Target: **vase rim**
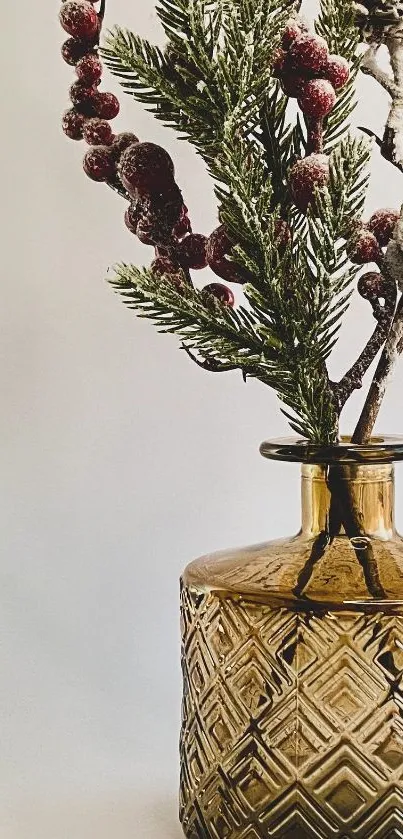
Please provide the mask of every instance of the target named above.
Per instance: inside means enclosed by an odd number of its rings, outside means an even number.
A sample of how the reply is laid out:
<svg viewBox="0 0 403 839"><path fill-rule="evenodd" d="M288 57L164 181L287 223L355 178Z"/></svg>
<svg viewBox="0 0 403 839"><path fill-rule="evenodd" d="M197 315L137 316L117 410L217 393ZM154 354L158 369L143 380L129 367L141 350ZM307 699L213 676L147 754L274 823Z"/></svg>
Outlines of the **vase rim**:
<svg viewBox="0 0 403 839"><path fill-rule="evenodd" d="M338 443L326 445L313 443L303 438L289 437L270 439L260 444L260 453L265 457L273 460L323 465L330 465L340 463L361 464L390 463L403 460L403 435L384 435L380 434L373 436L368 444L355 444L351 442L351 437L343 435Z"/></svg>

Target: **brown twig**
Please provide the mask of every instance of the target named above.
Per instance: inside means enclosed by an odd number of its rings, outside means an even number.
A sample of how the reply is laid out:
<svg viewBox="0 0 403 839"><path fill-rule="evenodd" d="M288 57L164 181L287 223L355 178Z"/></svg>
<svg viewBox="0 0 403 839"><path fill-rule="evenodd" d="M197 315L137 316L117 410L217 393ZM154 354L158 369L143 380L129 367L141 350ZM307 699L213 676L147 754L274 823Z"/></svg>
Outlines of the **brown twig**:
<svg viewBox="0 0 403 839"><path fill-rule="evenodd" d="M369 442L385 393L387 385L392 375L400 353L403 348L403 296L401 296L396 310L396 314L386 343L380 359L362 412L352 438L352 443L365 443Z"/></svg>
<svg viewBox="0 0 403 839"><path fill-rule="evenodd" d="M363 379L366 373L387 339L391 326L396 307L397 291L395 282L391 281L390 286L390 294L385 297L385 304L382 308L378 302L372 304L374 316L377 320L377 324L374 331L365 347L356 361L339 382L331 385L333 393L335 397L338 409L341 412L345 404L355 389L359 389L362 387Z"/></svg>

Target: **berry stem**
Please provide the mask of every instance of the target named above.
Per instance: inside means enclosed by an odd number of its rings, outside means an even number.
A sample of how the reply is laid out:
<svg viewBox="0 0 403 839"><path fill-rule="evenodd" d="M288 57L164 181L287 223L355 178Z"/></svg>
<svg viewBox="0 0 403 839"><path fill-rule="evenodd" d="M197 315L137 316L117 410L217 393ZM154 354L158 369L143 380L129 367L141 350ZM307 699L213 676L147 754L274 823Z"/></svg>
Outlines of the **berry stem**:
<svg viewBox="0 0 403 839"><path fill-rule="evenodd" d="M305 115L305 119L307 130L307 141L306 156L315 153L322 153L324 148L323 133L323 118L312 118Z"/></svg>

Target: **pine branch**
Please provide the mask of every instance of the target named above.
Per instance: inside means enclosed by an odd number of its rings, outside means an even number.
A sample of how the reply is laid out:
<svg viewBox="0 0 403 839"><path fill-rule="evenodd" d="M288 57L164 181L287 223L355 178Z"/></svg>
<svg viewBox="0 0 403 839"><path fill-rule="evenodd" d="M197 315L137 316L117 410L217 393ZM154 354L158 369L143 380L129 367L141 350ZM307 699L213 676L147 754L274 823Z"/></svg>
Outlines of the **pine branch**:
<svg viewBox="0 0 403 839"><path fill-rule="evenodd" d="M107 280L123 298L127 306L135 310L140 317L152 319L161 333L175 333L186 342L186 347L199 351L204 357L215 358L223 363L230 363L254 376L256 370L264 379L273 377L273 368L278 356L278 341L265 330L264 340L259 333L260 324L240 306L236 311L215 301L212 297L207 301L201 292L189 286L183 286L180 290L167 278L160 278L147 269L140 270L134 266L121 264L117 267L114 277Z"/></svg>
<svg viewBox="0 0 403 839"><path fill-rule="evenodd" d="M117 28L109 34L103 54L106 64L120 80L124 89L133 95L167 125L173 127L191 141L213 171L216 157L220 154L221 144L230 123L236 124L238 132L246 137L258 120L258 116L269 82L271 70L271 59L288 13L286 0L238 0L229 3L212 3L206 0L174 0L161 3L158 10L166 32L170 39L168 53L163 54L158 48L130 32Z"/></svg>

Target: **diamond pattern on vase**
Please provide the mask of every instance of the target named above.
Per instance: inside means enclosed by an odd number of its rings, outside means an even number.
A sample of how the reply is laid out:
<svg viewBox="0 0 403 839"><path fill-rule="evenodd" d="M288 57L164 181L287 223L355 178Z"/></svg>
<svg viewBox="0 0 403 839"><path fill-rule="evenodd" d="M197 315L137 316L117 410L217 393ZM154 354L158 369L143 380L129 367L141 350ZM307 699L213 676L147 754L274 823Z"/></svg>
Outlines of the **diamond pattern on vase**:
<svg viewBox="0 0 403 839"><path fill-rule="evenodd" d="M181 736L181 818L187 839L403 839L403 620L400 616L351 613L304 614L184 588L182 594L183 663L184 682L183 721Z"/></svg>

